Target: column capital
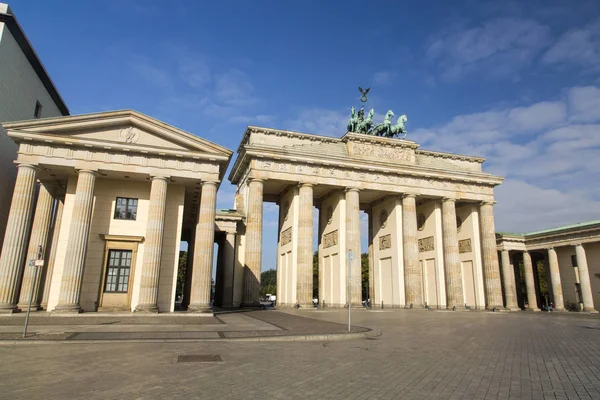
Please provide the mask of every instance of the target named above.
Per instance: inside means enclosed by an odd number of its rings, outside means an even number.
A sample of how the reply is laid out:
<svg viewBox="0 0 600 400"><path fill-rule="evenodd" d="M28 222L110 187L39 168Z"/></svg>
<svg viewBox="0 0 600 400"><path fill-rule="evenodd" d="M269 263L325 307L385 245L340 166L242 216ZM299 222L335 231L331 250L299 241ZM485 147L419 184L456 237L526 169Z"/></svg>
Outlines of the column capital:
<svg viewBox="0 0 600 400"><path fill-rule="evenodd" d="M40 170L40 167L37 165L29 163L17 163L17 168L28 168L33 170L37 172Z"/></svg>
<svg viewBox="0 0 600 400"><path fill-rule="evenodd" d="M480 205L487 205L494 206L496 203L496 201L481 201Z"/></svg>
<svg viewBox="0 0 600 400"><path fill-rule="evenodd" d="M583 247L583 244L581 243L578 243L574 244L574 247Z"/></svg>
<svg viewBox="0 0 600 400"><path fill-rule="evenodd" d="M96 176L98 175L98 171L97 170L89 169L81 168L83 169L76 169L77 174L84 173L88 173L93 175Z"/></svg>
<svg viewBox="0 0 600 400"><path fill-rule="evenodd" d="M456 201L456 199L455 198L447 197L443 197L442 200L442 202L451 202L455 203Z"/></svg>
<svg viewBox="0 0 600 400"><path fill-rule="evenodd" d="M298 187L312 187L316 186L316 184L304 182L299 182L298 185Z"/></svg>
<svg viewBox="0 0 600 400"><path fill-rule="evenodd" d="M201 184L201 186L206 186L204 185L212 186L210 185L214 186L218 186L219 182L215 181L203 181Z"/></svg>
<svg viewBox="0 0 600 400"><path fill-rule="evenodd" d="M413 193L403 193L402 195L401 193L401 198L408 198L413 197L411 198L416 198L417 195Z"/></svg>
<svg viewBox="0 0 600 400"><path fill-rule="evenodd" d="M162 180L167 182L168 184L169 178L169 177L165 175L150 175L151 180Z"/></svg>
<svg viewBox="0 0 600 400"><path fill-rule="evenodd" d="M347 187L343 190L346 192L353 192L351 191L359 192L360 190L359 188L353 187Z"/></svg>
<svg viewBox="0 0 600 400"><path fill-rule="evenodd" d="M260 178L248 178L248 183L257 182L264 182L264 179Z"/></svg>

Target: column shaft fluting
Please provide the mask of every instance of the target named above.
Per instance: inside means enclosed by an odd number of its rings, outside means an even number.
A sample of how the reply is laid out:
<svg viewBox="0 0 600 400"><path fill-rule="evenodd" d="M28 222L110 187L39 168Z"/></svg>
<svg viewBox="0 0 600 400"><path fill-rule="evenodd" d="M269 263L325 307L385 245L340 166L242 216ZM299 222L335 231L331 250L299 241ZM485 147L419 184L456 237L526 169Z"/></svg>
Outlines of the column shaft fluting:
<svg viewBox="0 0 600 400"><path fill-rule="evenodd" d="M81 312L80 300L82 283L88 242L92 216L96 175L93 171L81 170L78 173L78 177L67 244L67 251L64 264L58 303L54 311L61 312Z"/></svg>
<svg viewBox="0 0 600 400"><path fill-rule="evenodd" d="M48 243L50 232L51 219L54 206L54 199L52 195L44 184L40 184L37 202L35 210L28 248L24 262L24 270L18 305L20 309L24 310L29 306L32 284L33 286L33 292L31 310L40 310L39 290L43 268L47 268L48 264L48 260L44 260L44 267L29 267L29 261L37 259L39 254L42 258L48 253L46 248ZM35 274L35 268L39 269ZM41 247L41 254L38 253Z"/></svg>
<svg viewBox="0 0 600 400"><path fill-rule="evenodd" d="M159 312L158 297L160 270L162 251L168 182L167 178L162 176L154 176L152 179L149 204L149 208L146 226L146 233L144 245L142 271L140 279L140 288L139 301L135 311L138 312Z"/></svg>
<svg viewBox="0 0 600 400"><path fill-rule="evenodd" d="M502 250L501 254L502 262L502 272L503 280L504 292L506 303L506 308L510 310L514 310L518 309L517 296L515 278L514 272L514 268L510 261L510 256L508 250Z"/></svg>
<svg viewBox="0 0 600 400"><path fill-rule="evenodd" d="M192 281L190 297L190 303L187 310L194 312L211 312L210 302L212 285L211 284L213 260L216 202L217 182L203 182L202 188L198 221L196 226L193 267L192 274Z"/></svg>
<svg viewBox="0 0 600 400"><path fill-rule="evenodd" d="M36 168L30 165L23 164L19 166L6 228L2 250L0 257L0 312L13 312L17 310L18 293L22 276L28 236L28 230L31 219L35 197L36 183Z"/></svg>
<svg viewBox="0 0 600 400"><path fill-rule="evenodd" d="M584 305L584 311L591 312L595 312L590 279L586 255L585 250L581 244L575 245L576 253L577 265L578 269L583 303Z"/></svg>
<svg viewBox="0 0 600 400"><path fill-rule="evenodd" d="M56 256L56 252L58 244L59 234L61 225L64 206L64 195L59 198L57 198L51 239L51 246L44 278L43 285L44 285L41 303L42 309L47 309L48 299L52 282L52 279Z"/></svg>
<svg viewBox="0 0 600 400"><path fill-rule="evenodd" d="M537 298L536 293L534 276L533 267L531 256L529 252L525 251L523 255L524 272L526 284L528 305L527 309L535 311L540 311L537 305Z"/></svg>
<svg viewBox="0 0 600 400"><path fill-rule="evenodd" d="M548 248L548 260L550 272L550 277L555 310L560 311L564 310L564 300L563 296L559 265L557 256L555 248Z"/></svg>
<svg viewBox="0 0 600 400"><path fill-rule="evenodd" d="M447 304L447 308L451 309L454 307L464 307L464 298L462 278L462 270L459 253L456 216L455 199L444 199L442 202L442 223L443 245L444 262L446 282Z"/></svg>
<svg viewBox="0 0 600 400"><path fill-rule="evenodd" d="M234 270L235 268L235 247L236 235L233 233L227 232L224 242L223 257L223 265L222 267L224 272L223 287L223 296L222 307L232 307L233 303Z"/></svg>
<svg viewBox="0 0 600 400"><path fill-rule="evenodd" d="M297 285L296 289L297 299L297 303L304 307L312 307L313 289L313 188L311 184L299 184L299 208L298 231L297 244L298 242L297 271Z"/></svg>
<svg viewBox="0 0 600 400"><path fill-rule="evenodd" d="M361 268L360 233L360 220L359 197L359 190L355 188L348 188L346 191L346 251L351 250L354 258L351 265L351 280L349 283L351 286L351 301L352 305L361 305L362 301ZM347 265L348 263L347 257L345 257Z"/></svg>
<svg viewBox="0 0 600 400"><path fill-rule="evenodd" d="M373 239L374 235L373 228L373 211L374 210L370 209L368 215L368 244L369 280L369 286L368 297L372 303L375 298L374 273L374 258Z"/></svg>
<svg viewBox="0 0 600 400"><path fill-rule="evenodd" d="M258 179L251 179L249 183L247 222L246 227L245 262L244 269L243 295L242 302L242 306L254 306L259 305L260 289L260 280L262 257L262 237L263 215L263 181Z"/></svg>
<svg viewBox="0 0 600 400"><path fill-rule="evenodd" d="M493 209L493 203L485 202L480 205L480 228L482 252L482 258L486 297L486 305L487 309L499 308L503 308L502 295L502 290L500 278L500 272L496 244L495 227Z"/></svg>
<svg viewBox="0 0 600 400"><path fill-rule="evenodd" d="M419 252L417 234L416 196L409 193L402 198L402 225L403 245L404 271L406 306L408 309L411 305L416 308L424 307L422 284L422 274L419 262Z"/></svg>

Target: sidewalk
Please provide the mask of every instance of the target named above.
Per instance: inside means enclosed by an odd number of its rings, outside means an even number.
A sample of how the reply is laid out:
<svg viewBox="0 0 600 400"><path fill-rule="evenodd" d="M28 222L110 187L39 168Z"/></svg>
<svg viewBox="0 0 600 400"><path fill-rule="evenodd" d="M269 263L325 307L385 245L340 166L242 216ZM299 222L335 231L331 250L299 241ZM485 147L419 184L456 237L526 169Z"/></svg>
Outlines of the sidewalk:
<svg viewBox="0 0 600 400"><path fill-rule="evenodd" d="M25 341L54 341L71 342L94 341L161 341L266 339L275 340L308 340L334 335L341 336L348 335L347 325L310 318L310 314L301 316L273 310L242 310L234 312L217 311L213 317L202 317L176 313L160 315L96 314L92 313L73 316L52 315L47 313L38 313L30 315L27 338L23 339L22 334L26 314L15 314L7 316L0 316L0 342L5 344ZM370 329L359 327L353 327L352 334L346 338L361 337Z"/></svg>

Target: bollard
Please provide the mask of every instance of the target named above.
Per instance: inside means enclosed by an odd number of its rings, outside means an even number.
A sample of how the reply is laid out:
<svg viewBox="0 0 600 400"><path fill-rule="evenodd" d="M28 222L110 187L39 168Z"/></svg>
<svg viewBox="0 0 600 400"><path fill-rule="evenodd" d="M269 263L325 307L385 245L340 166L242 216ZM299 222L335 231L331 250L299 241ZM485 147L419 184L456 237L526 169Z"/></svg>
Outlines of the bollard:
<svg viewBox="0 0 600 400"><path fill-rule="evenodd" d="M413 303L410 303L410 308L408 309L412 310L413 308Z"/></svg>
<svg viewBox="0 0 600 400"><path fill-rule="evenodd" d="M322 308L325 309L326 305L325 300L323 300L322 303Z"/></svg>
<svg viewBox="0 0 600 400"><path fill-rule="evenodd" d="M381 309L384 309L384 303L382 300L381 305Z"/></svg>

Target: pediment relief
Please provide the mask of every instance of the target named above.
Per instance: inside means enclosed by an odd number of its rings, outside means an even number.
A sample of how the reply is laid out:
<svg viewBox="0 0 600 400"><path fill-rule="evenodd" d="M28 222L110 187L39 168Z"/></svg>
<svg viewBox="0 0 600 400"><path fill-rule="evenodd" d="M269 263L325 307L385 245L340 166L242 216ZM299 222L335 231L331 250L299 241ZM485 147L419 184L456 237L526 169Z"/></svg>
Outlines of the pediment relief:
<svg viewBox="0 0 600 400"><path fill-rule="evenodd" d="M31 136L27 139L43 136L49 139L51 137L58 142L65 141L99 144L117 149L121 147L131 149L138 147L158 151L162 149L171 151L209 154L221 157L230 157L233 152L221 146L142 114L130 110L114 112L52 118L6 124L5 128L11 137Z"/></svg>

